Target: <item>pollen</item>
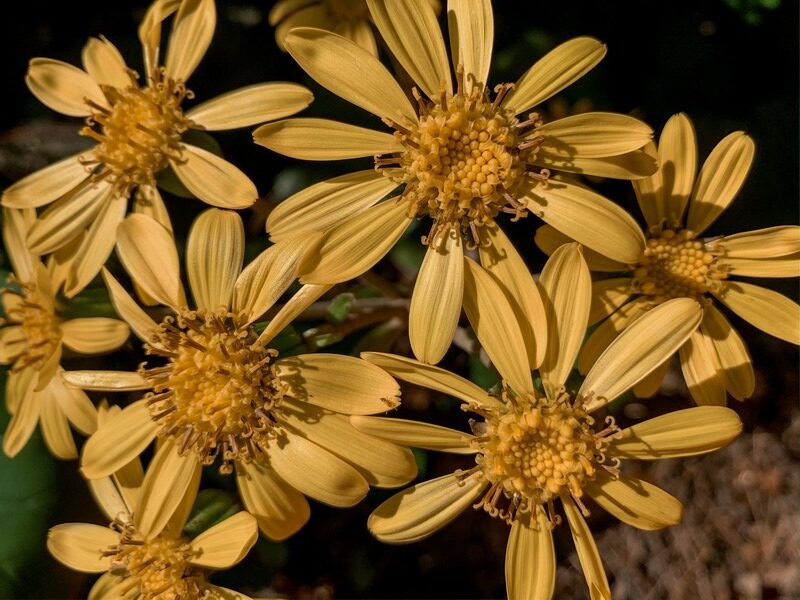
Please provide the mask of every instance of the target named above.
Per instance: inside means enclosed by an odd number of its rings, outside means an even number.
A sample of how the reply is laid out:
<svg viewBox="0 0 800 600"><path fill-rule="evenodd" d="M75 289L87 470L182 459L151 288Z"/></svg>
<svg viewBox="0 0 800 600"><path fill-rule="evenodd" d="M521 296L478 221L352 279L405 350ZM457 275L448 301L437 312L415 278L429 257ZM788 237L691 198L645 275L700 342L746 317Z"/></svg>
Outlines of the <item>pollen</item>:
<svg viewBox="0 0 800 600"><path fill-rule="evenodd" d="M154 185L156 174L168 166L168 158L179 160L181 156L181 135L193 124L184 115L180 107L183 100L193 96L183 83L170 79L159 69L145 87L140 87L136 73L129 71L132 84L125 88L102 86L110 105L110 109L89 102L93 112L80 134L99 142L83 159L84 164L92 168L102 164L94 179L109 178L119 193L127 193L132 186Z"/></svg>
<svg viewBox="0 0 800 600"><path fill-rule="evenodd" d="M414 93L418 104L419 122L404 125L389 121L405 150L397 154L376 158L376 168L405 187L402 197L408 204L409 216L433 218L433 225L424 243L438 242L443 234L455 227L464 238L480 244L480 229L489 224L499 212L510 213L515 220L527 215L527 209L514 196L525 175L538 179L547 179L547 170L537 171L529 165L544 138L536 134L536 128L542 125L540 117L534 112L523 123L501 106L502 99L513 86L509 84L497 86L495 99L491 100L487 91L474 86L469 93L465 92L463 68L457 69L458 89L455 96L442 91L439 98L429 101L422 98L415 88Z"/></svg>
<svg viewBox="0 0 800 600"><path fill-rule="evenodd" d="M721 269L716 268L714 255L706 251L702 241L695 239L695 234L688 230L677 230L667 229L652 235L649 239L643 255L634 271L634 288L641 293L653 297L659 301L680 297L696 298L711 290L718 289L726 275Z"/></svg>
<svg viewBox="0 0 800 600"><path fill-rule="evenodd" d="M253 345L258 336L252 327L242 325L233 314L223 311L187 311L176 317L166 317L147 345L147 352L167 358L167 365L151 368L140 367L140 372L154 389L146 397L153 419L162 425L160 435L176 437L180 453L195 451L203 464L211 465L219 456L222 460L220 472L231 473L233 461L250 462L266 449L270 440L275 438L275 414L279 409L285 388L277 376L273 362L278 352Z"/></svg>
<svg viewBox="0 0 800 600"><path fill-rule="evenodd" d="M6 316L3 325L20 326L24 339L20 341L17 356L12 370L19 370L29 366L38 367L57 350L62 338L60 322L54 311L54 301L51 294L38 288L35 283L22 283L9 276L9 283L16 284L17 288L5 287L2 291L3 300Z"/></svg>

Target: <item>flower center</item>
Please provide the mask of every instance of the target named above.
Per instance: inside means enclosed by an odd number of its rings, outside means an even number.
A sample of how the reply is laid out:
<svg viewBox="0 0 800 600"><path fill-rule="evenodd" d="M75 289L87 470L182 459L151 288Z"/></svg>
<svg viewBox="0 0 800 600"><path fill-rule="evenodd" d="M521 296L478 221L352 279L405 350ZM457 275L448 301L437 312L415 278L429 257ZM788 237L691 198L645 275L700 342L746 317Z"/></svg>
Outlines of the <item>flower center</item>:
<svg viewBox="0 0 800 600"><path fill-rule="evenodd" d="M32 283L22 283L9 276L9 283L18 284L19 290L7 287L2 290L4 308L9 324L21 326L24 340L9 340L6 345L16 357L13 370L19 370L31 365L39 366L56 351L61 342L62 334L58 319L54 311L54 300Z"/></svg>
<svg viewBox="0 0 800 600"><path fill-rule="evenodd" d="M702 241L695 239L695 234L688 230L678 230L667 229L650 237L642 257L634 271L634 288L642 294L658 297L661 301L678 297L698 297L713 289L717 289L721 285L720 281L726 277L725 272L715 267L713 255L705 250Z"/></svg>
<svg viewBox="0 0 800 600"><path fill-rule="evenodd" d="M220 455L222 459L221 472L232 473L232 461L252 461L258 451L264 451L274 435L275 417L285 390L271 363L278 354L275 350L252 346L258 336L252 327L242 326L233 315L225 311L191 311L185 310L176 318L166 317L147 345L147 352L167 357L170 361L164 367L140 368L140 373L152 386L153 392L146 396L153 419L163 424L160 434L177 437L181 454L193 448L204 464L209 465Z"/></svg>
<svg viewBox="0 0 800 600"><path fill-rule="evenodd" d="M605 458L603 451L610 440L609 436L618 430L611 419L604 430L595 433L593 426L595 421L582 407L582 402L572 402L568 394L562 394L555 402L542 398L514 396L506 387L503 392L504 405L501 411L484 413L485 422L472 425L477 437L475 443L479 452L476 456L477 466L491 486L474 508L483 508L491 515L512 522L517 512L527 513L537 505L547 505L562 494L569 494L578 502L583 493L584 484L593 479L597 466L613 470L614 467L603 465Z"/></svg>
<svg viewBox="0 0 800 600"><path fill-rule="evenodd" d="M367 19L369 16L369 10L365 0L324 0L324 3L329 12L335 19L344 20L356 20Z"/></svg>
<svg viewBox="0 0 800 600"><path fill-rule="evenodd" d="M126 582L126 592L133 590L138 592L137 598L141 600L174 600L205 597L202 584L206 582L203 572L189 564L194 552L186 540L179 538L170 538L159 536L151 540L145 541L140 538L130 524L122 524L116 521L111 526L121 531L119 544L108 549L103 554L111 557L110 573L119 576Z"/></svg>
<svg viewBox="0 0 800 600"><path fill-rule="evenodd" d="M419 122L405 126L388 120L406 150L395 155L376 158L376 167L389 177L406 185L401 197L408 202L409 216L431 216L433 225L424 243L436 242L441 234L454 227L476 244L480 244L480 229L491 222L500 211L508 213L516 220L526 215L528 210L513 196L525 175L538 179L546 179L550 173L546 170L537 171L527 164L534 156L543 139L534 130L543 123L537 113L531 113L528 120L521 122L501 106L502 99L513 86L507 84L496 86L494 101L490 99L487 91L474 86L469 94L465 92L463 69L458 66L458 91L453 97L443 91L438 99L429 102L423 99L417 90L413 90L419 106Z"/></svg>
<svg viewBox="0 0 800 600"><path fill-rule="evenodd" d="M108 177L120 193L126 193L131 186L154 185L156 174L168 166L168 158L180 159L182 147L181 136L192 124L184 115L180 107L182 100L194 96L181 81L171 80L160 69L146 87L139 87L136 73L129 71L133 83L125 88L101 86L111 106L110 110L88 101L94 112L87 120L87 125L80 133L97 141L97 145L83 161L87 165L101 164L105 168L96 175L95 179Z"/></svg>

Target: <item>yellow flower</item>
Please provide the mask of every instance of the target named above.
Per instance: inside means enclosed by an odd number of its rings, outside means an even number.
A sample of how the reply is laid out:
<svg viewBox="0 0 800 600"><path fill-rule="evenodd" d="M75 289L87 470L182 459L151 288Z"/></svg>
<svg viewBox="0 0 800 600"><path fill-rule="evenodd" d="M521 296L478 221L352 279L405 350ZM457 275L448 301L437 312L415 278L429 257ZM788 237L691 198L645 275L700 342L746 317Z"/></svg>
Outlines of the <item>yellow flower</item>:
<svg viewBox="0 0 800 600"><path fill-rule="evenodd" d="M586 252L587 261L592 271L625 273L624 275L594 282L590 323L600 322L581 353L579 367L585 373L605 349L622 331L648 310L674 297L694 298L703 304L703 321L679 351L681 367L693 399L699 404L726 405L726 390L739 401L753 394L755 379L751 359L742 338L714 304L714 298L759 329L786 341L800 345L800 306L780 293L730 277L797 277L800 273L800 226L779 226L725 236L701 237L735 198L750 168L754 154L753 140L742 132L733 132L717 144L697 175L697 147L693 125L685 114L676 114L665 124L658 146L660 170L651 177L633 182L637 198L648 227L646 240L640 231L630 231L630 243L641 245L636 260L625 263L602 253ZM548 254L570 239L556 229L547 225L537 230L536 243ZM652 396L658 390L668 366L666 362L633 390L641 397Z"/></svg>
<svg viewBox="0 0 800 600"><path fill-rule="evenodd" d="M689 336L701 318L701 309L694 300L676 299L663 303L638 321L606 350L574 396L564 388L585 332L590 302L590 275L576 243L558 249L542 271L541 281L548 304L549 342L540 372L543 393L534 386L521 332L504 286L470 259L466 259L465 310L479 340L503 379L501 392L493 397L471 382L442 369L399 356L369 352L362 356L400 379L456 397L464 403L461 408L478 416L470 421L472 434L419 422L373 417L351 417L351 422L361 430L399 444L474 456L473 466L409 488L381 504L369 517L368 528L379 540L397 544L417 541L435 532L472 505L512 525L506 555L506 580L509 598L551 598L556 572L552 530L561 520L555 505L560 499L593 598L610 598L610 591L598 552L584 518L589 514L583 501L585 495L623 522L649 531L678 523L683 512L680 501L655 486L620 472L621 458L648 460L704 453L725 445L742 430L736 413L724 407L697 407L661 416L620 431L611 416L602 420L592 415L626 391L664 360Z"/></svg>
<svg viewBox="0 0 800 600"><path fill-rule="evenodd" d="M276 27L275 34L276 42L281 49L285 51L284 39L290 30L297 27L313 27L334 32L351 40L365 50L376 56L379 50L370 23L370 15L366 0L279 0L269 12L269 25ZM426 0L438 15L441 8L439 0Z"/></svg>
<svg viewBox="0 0 800 600"><path fill-rule="evenodd" d="M36 217L32 209L3 209L3 236L14 272L9 278L9 285L0 289L5 317L0 330L0 364L12 364L6 386L6 405L12 417L3 439L3 449L6 455L13 458L25 445L39 422L45 442L54 456L63 459L77 459L77 450L70 429L70 424L86 436L96 430L96 411L88 397L80 390L62 382L60 364L63 348L89 355L110 352L121 346L129 338L129 328L123 321L103 317L64 319L58 313L55 294L63 282L64 267L51 257L46 266L27 249L24 240Z"/></svg>
<svg viewBox="0 0 800 600"><path fill-rule="evenodd" d="M303 86L285 83L259 84L230 92L185 111L181 103L194 95L185 86L209 45L217 22L214 0L158 0L152 4L138 31L144 50L145 75L143 82L126 64L115 46L105 38L91 38L82 51L84 70L54 59L38 58L31 60L26 79L30 91L49 108L70 116L86 117L86 124L79 133L98 142L92 148L29 175L4 191L2 198L3 207L34 208L51 204L28 235L27 243L37 255L50 253L77 239L88 227L86 234L74 248L73 268L68 274L64 293L71 298L95 277L114 247L117 227L126 214L129 198L134 197L133 211L149 214L169 228L169 218L156 185L156 176L169 167L192 194L211 205L226 208L245 208L256 202L257 188L238 168L212 153L182 140L189 129L220 130L244 127L293 114L309 105L314 96ZM158 61L162 22L177 10L163 67Z"/></svg>
<svg viewBox="0 0 800 600"><path fill-rule="evenodd" d="M411 301L409 329L412 348L418 359L436 364L448 349L457 324L463 292L463 245L479 245L482 264L504 261L500 247L511 247L494 220L502 212L517 219L532 211L547 222L568 228L581 242L623 260L634 260L639 246L629 244L620 220L633 229L635 222L610 201L578 185L549 178L552 169L634 179L654 171L654 159L640 149L650 141L652 131L646 124L622 114L590 112L545 124L538 113L528 112L588 72L605 55L605 46L593 38L575 38L559 46L533 65L515 84L500 84L492 95L486 87L492 50L493 20L490 0L463 0L449 3L450 42L457 83L454 88L444 41L433 11L427 4L408 0L391 1L367 0L372 20L398 61L418 87L405 91L375 57L342 36L312 28L294 28L285 39L289 52L312 78L338 95L381 118L393 134L322 119L290 119L262 126L253 134L257 143L289 156L315 161L375 156L375 169L357 172L322 182L292 196L271 213L266 226L273 240L282 240L317 229L326 232L319 249L303 266L302 281L322 285L356 278L385 255L415 218L429 217L433 223L422 241L428 246ZM402 193L380 203L383 198L402 185Z"/></svg>
<svg viewBox="0 0 800 600"><path fill-rule="evenodd" d="M150 513L164 511L162 507L148 503L141 491L145 476L137 459L110 476L89 482L91 490L99 506L111 524L107 527L82 523L67 523L50 528L47 544L49 550L56 559L72 569L87 573L103 573L92 588L89 597L101 600L132 598L143 600L177 600L185 598L215 600L250 600L246 595L208 583L209 570L227 569L241 561L256 542L258 531L256 519L245 511L238 512L191 539L182 533L197 494L200 474L194 479L159 526L153 528Z"/></svg>
<svg viewBox="0 0 800 600"><path fill-rule="evenodd" d="M234 472L245 507L255 515L264 534L274 539L284 539L298 530L310 516L305 494L333 506L353 506L367 494L369 484L387 488L402 485L415 476L416 466L411 451L360 433L347 422L347 415L380 413L398 405L399 388L393 378L375 366L357 358L327 354L310 354L280 358L267 343L330 286L304 286L286 303L259 336L253 325L291 285L306 248L297 242L274 244L243 270L244 230L238 214L213 208L197 218L189 234L186 257L188 277L197 308L187 309L174 240L166 229L145 215L130 215L119 228L118 256L134 281L148 294L173 310L158 325L132 299L107 271L102 271L116 308L145 343L145 352L158 358L143 364L137 372L74 371L65 373L66 380L87 390L148 390L147 394L104 425L86 442L81 462L82 472L91 479L107 476L142 452L156 437L161 440L141 493L155 506L170 508L152 517L162 520L201 468L218 460L222 474Z"/></svg>

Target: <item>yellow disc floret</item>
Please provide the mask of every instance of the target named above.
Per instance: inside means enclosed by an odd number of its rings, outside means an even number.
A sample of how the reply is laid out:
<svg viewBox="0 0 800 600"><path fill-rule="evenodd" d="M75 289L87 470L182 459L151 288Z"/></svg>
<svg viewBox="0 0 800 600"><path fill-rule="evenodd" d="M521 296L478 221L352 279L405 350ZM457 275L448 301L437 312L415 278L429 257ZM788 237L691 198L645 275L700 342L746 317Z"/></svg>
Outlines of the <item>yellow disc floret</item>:
<svg viewBox="0 0 800 600"><path fill-rule="evenodd" d="M24 338L14 351L10 342L6 342L10 354L15 355L13 370L18 370L30 366L38 367L57 350L63 336L60 326L60 319L55 315L53 294L39 288L35 283L29 282L25 283L16 281L11 275L8 282L17 285L19 289L7 287L2 290L4 306L8 325L21 327Z"/></svg>

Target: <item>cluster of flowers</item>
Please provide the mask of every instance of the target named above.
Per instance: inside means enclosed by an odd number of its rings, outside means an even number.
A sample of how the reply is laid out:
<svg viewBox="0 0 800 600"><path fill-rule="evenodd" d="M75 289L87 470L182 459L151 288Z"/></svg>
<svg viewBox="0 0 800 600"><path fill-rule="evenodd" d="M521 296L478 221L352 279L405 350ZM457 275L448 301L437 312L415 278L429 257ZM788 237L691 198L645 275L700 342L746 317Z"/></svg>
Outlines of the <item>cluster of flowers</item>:
<svg viewBox="0 0 800 600"><path fill-rule="evenodd" d="M270 14L278 42L317 83L375 116L388 128L380 131L317 118L286 118L309 106L314 96L300 84L268 83L243 88L184 110L188 80L210 44L216 21L214 0L155 0L140 25L145 76L131 70L109 39L90 39L83 51L83 70L53 59L32 59L26 83L40 101L62 114L86 118L80 132L97 145L26 177L3 192L3 234L15 274L2 292L6 320L0 334L0 357L10 368L5 401L12 416L2 447L13 458L38 424L51 453L65 460L79 457L70 426L87 436L79 466L111 526L68 523L52 528L47 546L56 558L78 571L101 573L91 598L245 598L208 582L208 572L240 562L261 534L277 541L298 532L310 517L307 497L341 508L362 501L370 487L402 487L418 474L410 446L464 455L464 469L403 490L373 511L367 527L382 542L411 543L432 534L471 506L510 524L505 576L510 599L551 597L556 570L552 532L565 514L592 598L611 598L609 585L587 522L586 496L626 524L652 531L681 521L681 501L647 482L622 474L622 459L649 460L706 453L728 444L742 429L738 415L725 407L727 393L742 401L754 392L754 375L747 349L713 299L774 337L800 344L800 306L775 292L731 277L795 277L800 269L800 227L782 226L709 239L701 236L734 199L754 158L754 142L743 132L732 133L718 144L697 173L697 147L691 121L681 113L669 119L656 146L649 125L627 115L594 111L548 122L533 109L592 69L606 53L603 43L583 36L552 49L515 82L489 86L494 14L489 0L448 0L449 57L437 17L438 3L409 0L282 0ZM425 254L410 302L408 334L415 358L368 352L356 357L319 353L281 357L271 344L277 334L336 284L359 277L384 257L414 220L426 222ZM237 212L257 201L256 187L236 166L183 139L190 129L221 130L257 125L255 143L293 158L325 161L374 156L374 168L322 181L283 201L266 220L272 245L243 267L245 232ZM640 398L655 394L676 351L695 406L620 429L603 408L631 388ZM400 404L398 378L455 397L470 414L469 432L378 415ZM244 510L191 538L182 532L198 491L203 465L234 475ZM503 382L491 393L437 365L451 344L462 311ZM195 220L186 242L185 263L192 304L187 300L168 210L157 188L157 174L168 169L209 208ZM132 331L148 356L137 371L64 371L61 347L87 355L111 352L127 342ZM518 219L531 213L545 222L536 233L536 244L551 257L536 280L498 224L501 212ZM61 318L56 295L74 297L100 272L120 318ZM644 232L625 210L576 181L574 173L631 180L648 228ZM142 398L121 409L91 402L85 392L142 392ZM411 83L405 88L380 61L372 27ZM131 295L103 266L114 248L134 287ZM174 15L163 64L160 57L162 24ZM576 391L565 386L576 360L584 378ZM138 457L155 442L155 451L146 471ZM301 286L286 302L275 305L298 279Z"/></svg>

